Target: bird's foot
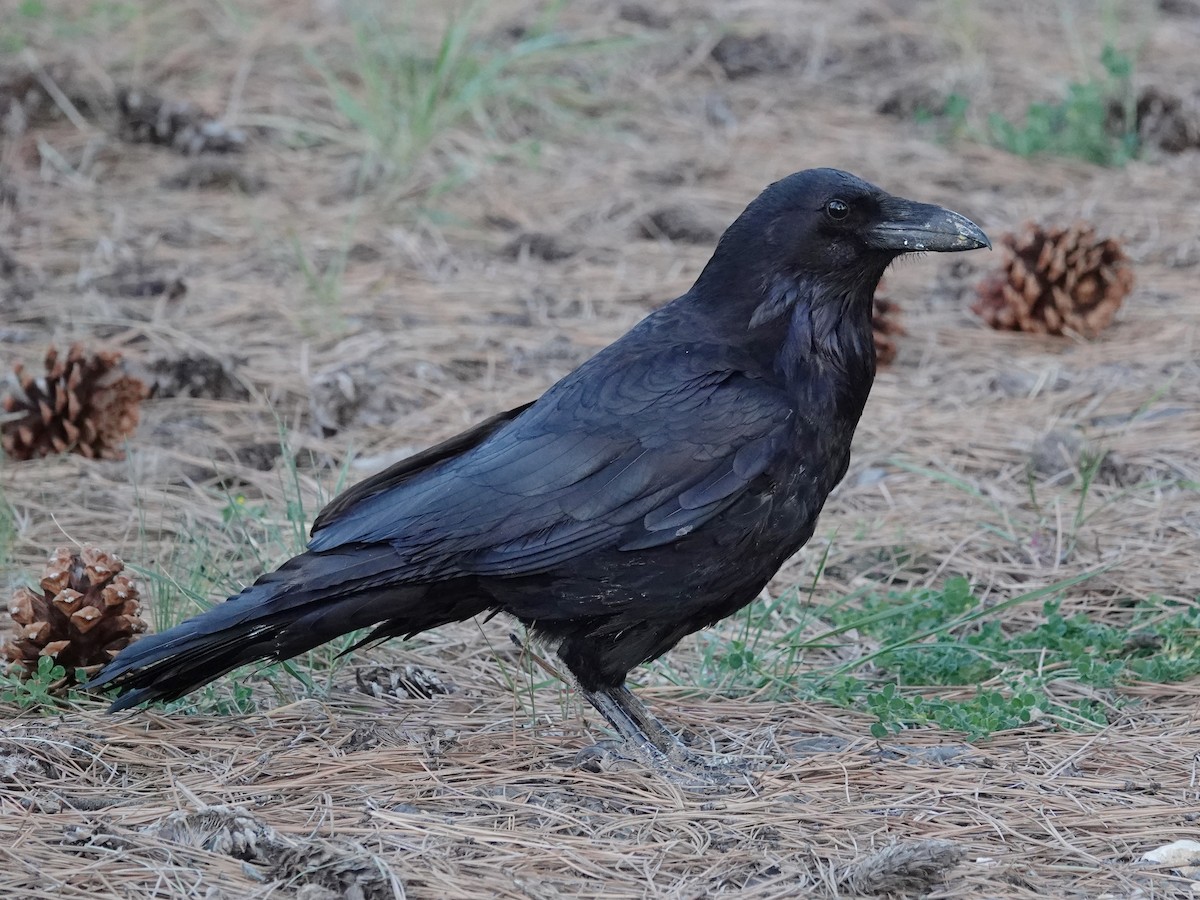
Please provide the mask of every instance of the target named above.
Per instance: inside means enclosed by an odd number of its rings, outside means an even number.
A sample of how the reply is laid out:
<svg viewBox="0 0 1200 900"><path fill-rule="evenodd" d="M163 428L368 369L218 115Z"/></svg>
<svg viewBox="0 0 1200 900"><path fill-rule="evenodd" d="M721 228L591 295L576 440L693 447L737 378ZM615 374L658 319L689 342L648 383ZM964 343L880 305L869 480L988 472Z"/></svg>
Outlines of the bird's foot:
<svg viewBox="0 0 1200 900"><path fill-rule="evenodd" d="M704 754L692 750L654 718L623 684L619 686L593 691L581 689L582 693L622 737L623 741L603 741L581 752L576 761L577 766L594 771L609 771L639 767L656 772L678 784L689 786L709 786L728 783L739 776L744 777L753 764L745 759Z"/></svg>
<svg viewBox="0 0 1200 900"><path fill-rule="evenodd" d="M722 773L730 778L753 771L754 763L746 758L734 755L697 752L680 743L673 748L667 755L672 765L681 769L704 773Z"/></svg>
<svg viewBox="0 0 1200 900"><path fill-rule="evenodd" d="M599 772L630 771L640 769L650 770L682 786L703 787L727 784L740 776L745 776L753 767L750 761L739 757L704 754L693 751L680 744L664 752L648 742L644 744L612 740L603 740L579 751L575 759L575 766L586 771Z"/></svg>
<svg viewBox="0 0 1200 900"><path fill-rule="evenodd" d="M621 740L601 740L578 751L574 760L574 767L586 771L596 773L629 770L643 767L660 768L642 754L629 753Z"/></svg>

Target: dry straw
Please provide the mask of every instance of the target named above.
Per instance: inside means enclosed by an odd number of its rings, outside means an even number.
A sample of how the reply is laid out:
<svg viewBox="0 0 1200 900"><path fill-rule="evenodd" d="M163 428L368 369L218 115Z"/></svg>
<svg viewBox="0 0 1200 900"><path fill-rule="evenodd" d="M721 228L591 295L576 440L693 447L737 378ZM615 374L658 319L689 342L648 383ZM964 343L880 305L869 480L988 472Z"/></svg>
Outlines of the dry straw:
<svg viewBox="0 0 1200 900"><path fill-rule="evenodd" d="M925 259L889 272L888 292L905 311L896 360L877 380L846 481L828 504L816 539L770 586L774 596L823 572L811 601L820 606L859 588L925 586L965 573L988 603L1093 570L1104 570L1064 599L1064 611L1122 623L1127 602L1157 595L1192 604L1200 594L1200 358L1195 294L1200 154L1139 162L1115 171L1050 158L1030 162L972 142L947 145L873 110L908 83L951 85L1012 117L1072 76L1063 46L1101 45L1099 22L1067 36L1054 4L966 4L953 22L903 18L887 4L757 4L763 27L802 51L788 70L728 81L709 64L709 19L685 18L601 73L572 127L536 147L500 145L468 122L449 134L382 203L346 194L357 170L326 88L306 57L347 47L343 4L260 2L246 20L193 0L140 12L134 32L34 22L38 47L69 45L86 91L73 101L84 127L51 115L0 146L0 243L15 262L0 279L0 368L38 365L47 345L94 338L146 367L204 355L224 363L235 388L148 401L124 462L57 457L0 467L0 541L8 549L4 596L57 545L95 542L182 589L197 542L246 581L288 549L225 525L231 508L287 530L286 502L300 492L310 514L352 448L351 479L536 394L691 282L709 248L637 237L637 221L683 201L728 219L771 178L808 164L835 163L907 195L956 207L999 233L1027 220L1091 219L1125 243L1139 285L1097 342L992 332L967 310L983 266ZM955 734L907 733L886 753L867 736L871 718L825 705L682 696L655 670L643 674L655 709L716 749L756 755L760 771L708 795L633 770L591 774L570 768L576 751L605 732L562 691L529 688L503 623L442 628L420 647L392 645L354 662L389 668L418 663L460 690L423 699L375 697L342 668L326 700L281 701L260 685L255 716L138 713L113 720L92 707L49 716L5 707L0 733L0 895L17 898L268 897L844 897L875 889L957 898L1187 897L1188 882L1166 868L1137 863L1144 852L1190 834L1199 807L1197 685L1133 685L1103 731L1070 733L1044 720L960 752ZM187 160L158 146L121 144L103 125L118 75L232 118L250 137L226 186L178 190ZM1191 83L1195 37L1167 13L1131 32L1146 35L1150 72L1167 84ZM562 26L592 34L647 34L605 5L566 4ZM521 232L563 235L575 253L551 262L503 252ZM187 292L135 298L108 290L106 277L130 267ZM479 28L498 38L531 24L525 3L489 3ZM825 669L875 649L849 642L805 655L803 666ZM689 640L667 660L682 684L694 682L704 646ZM1080 452L1108 454L1108 465L1081 496ZM295 479L277 451L280 423L301 466ZM1013 628L1038 621L1038 607L1005 612ZM469 178L466 188L437 193L448 173ZM1062 700L1086 696L1081 687L1061 684Z"/></svg>

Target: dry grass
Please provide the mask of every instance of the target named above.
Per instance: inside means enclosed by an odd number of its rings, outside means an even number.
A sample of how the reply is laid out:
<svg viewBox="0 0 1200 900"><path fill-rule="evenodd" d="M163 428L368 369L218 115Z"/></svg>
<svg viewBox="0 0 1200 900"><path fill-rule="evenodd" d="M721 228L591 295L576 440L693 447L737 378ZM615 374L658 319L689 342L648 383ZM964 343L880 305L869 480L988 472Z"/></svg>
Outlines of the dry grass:
<svg viewBox="0 0 1200 900"><path fill-rule="evenodd" d="M493 692L472 689L439 700L384 703L340 692L324 704L309 699L257 716L222 721L150 714L114 721L94 713L70 714L59 720L9 723L0 744L6 889L11 897L203 896L214 887L229 896L264 896L320 878L320 868L279 862L280 845L333 840L333 855L382 898L387 872L402 881L411 897L693 897L725 892L749 897L856 896L855 884L905 885L902 866L880 849L934 858L925 891L940 897L1013 897L1175 896L1184 887L1169 871L1136 863L1141 853L1194 830L1196 803L1194 697L1155 696L1155 714L1097 734L1008 733L976 749L947 744L944 735L915 735L898 749L862 739L865 718L791 703L785 707L717 701L671 706L683 723L777 758L769 768L743 783L703 792L685 790L645 773L592 774L569 768L574 750L587 740L574 717L557 724L516 714ZM258 852L205 850L214 828L188 837L161 832L173 812L208 806L236 805L279 835ZM277 882L255 883L273 868Z"/></svg>
<svg viewBox="0 0 1200 900"><path fill-rule="evenodd" d="M20 268L0 281L2 362L39 360L47 343L80 339L122 348L138 366L206 354L227 361L245 396L152 400L125 463L57 459L0 467L0 493L15 515L4 586L35 570L56 543L98 541L140 567L184 578L173 566L201 539L245 581L288 551L279 541L247 549L221 522L232 493L286 531L290 468L276 458L263 470L246 461L287 430L309 514L352 447L352 480L498 409L529 399L690 282L711 247L636 238L644 214L683 203L726 222L769 180L806 165L837 164L910 196L950 204L997 233L1030 218L1089 219L1126 242L1139 282L1115 326L1093 343L996 334L979 325L960 289L991 260L926 258L888 274L908 332L896 364L880 375L858 437L852 472L828 506L817 540L782 571L774 589L809 583L824 558L819 603L866 584L927 585L960 573L997 599L1102 567L1063 607L1115 618L1126 601L1156 594L1190 603L1200 596L1200 310L1193 301L1199 251L1200 153L1149 157L1116 171L1055 159L1023 160L975 143L941 144L913 123L874 112L891 93L933 86L1013 116L1078 75L1104 35L1088 4L892 2L689 4L661 31L619 19L613 3L573 3L560 20L573 34L633 37L634 48L576 63L590 92L565 124L517 120L541 145L488 138L468 124L451 131L409 177L358 198L347 193L357 159L345 144L287 139L296 122L341 127L321 79L302 51L336 54L349 33L336 3L209 4L194 0L89 18L20 19L17 0L0 0L0 23L20 21L47 74L67 64L81 116L48 116L1 143L0 242ZM389 646L365 658L384 665L419 661L461 688L430 700L369 698L342 668L325 699L275 700L258 690L259 713L242 718L144 712L114 720L89 707L53 717L16 712L0 731L0 891L11 897L429 897L852 896L874 891L958 897L1191 897L1188 879L1136 860L1196 828L1197 684L1135 686L1117 721L1099 733L1063 733L1042 722L957 754L916 749L955 745L953 735L913 732L894 753L866 738L869 718L826 706L683 697L652 671L645 694L701 739L762 754L762 772L707 795L638 772L586 773L570 767L576 750L603 732L557 687L530 690L502 623L444 628L420 648ZM247 152L230 160L260 191L161 188L190 163L166 149L117 141L103 97L135 80L253 127ZM1165 85L1191 85L1197 24L1132 4L1121 32L1141 45L1139 77ZM799 53L791 68L728 82L708 57L723 20L772 31ZM1046 433L1077 433L1114 460L1083 498L1069 462L1026 473ZM183 278L188 292L178 299L124 297L104 278L132 270ZM558 235L578 251L554 263L504 252L522 231ZM482 30L533 21L526 3L489 4ZM698 645L687 641L668 660L677 677L697 667ZM464 186L430 190L465 160ZM812 652L814 668L840 661L846 649ZM241 806L185 821L177 812ZM317 286L301 270L338 274Z"/></svg>

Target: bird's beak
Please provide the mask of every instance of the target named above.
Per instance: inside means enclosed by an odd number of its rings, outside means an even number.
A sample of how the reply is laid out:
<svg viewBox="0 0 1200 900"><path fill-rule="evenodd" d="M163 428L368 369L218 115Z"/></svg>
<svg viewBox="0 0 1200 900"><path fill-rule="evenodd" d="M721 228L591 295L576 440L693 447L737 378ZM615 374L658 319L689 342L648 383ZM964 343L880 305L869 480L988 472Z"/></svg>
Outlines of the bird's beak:
<svg viewBox="0 0 1200 900"><path fill-rule="evenodd" d="M936 205L915 202L901 198L892 197L881 203L881 220L866 233L867 241L873 248L901 253L922 251L941 252L963 251L992 246L988 237L975 223L960 214Z"/></svg>

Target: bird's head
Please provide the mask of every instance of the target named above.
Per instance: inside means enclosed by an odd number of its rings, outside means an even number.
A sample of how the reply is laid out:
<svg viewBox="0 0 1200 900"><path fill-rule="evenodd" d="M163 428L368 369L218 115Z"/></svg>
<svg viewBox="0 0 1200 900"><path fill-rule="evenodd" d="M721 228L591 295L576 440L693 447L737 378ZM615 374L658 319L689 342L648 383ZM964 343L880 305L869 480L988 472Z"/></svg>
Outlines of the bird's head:
<svg viewBox="0 0 1200 900"><path fill-rule="evenodd" d="M753 201L723 236L701 280L719 281L745 298L748 289L753 307L749 324L751 329L777 319L802 299L817 307L829 302L843 309L858 302L865 310L886 267L898 256L912 252L952 252L992 246L983 231L966 217L945 208L897 197L845 171L824 168L801 171L772 184Z"/></svg>

